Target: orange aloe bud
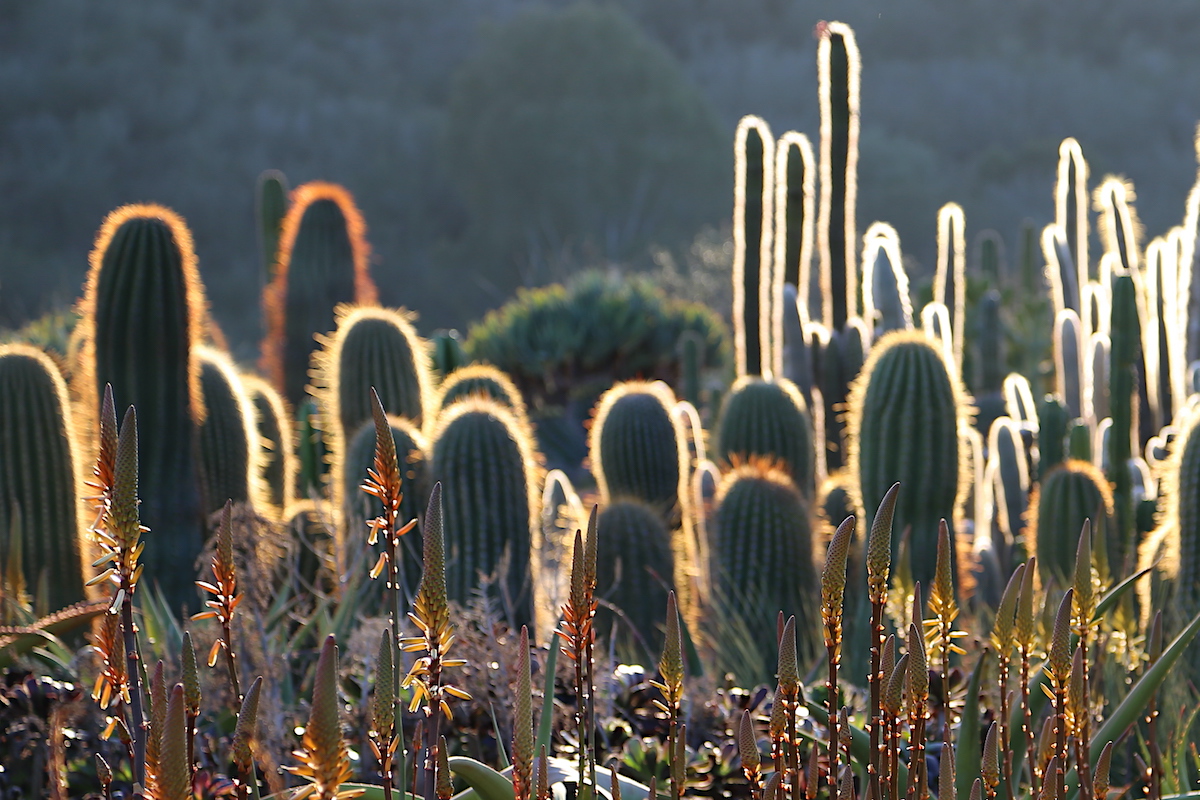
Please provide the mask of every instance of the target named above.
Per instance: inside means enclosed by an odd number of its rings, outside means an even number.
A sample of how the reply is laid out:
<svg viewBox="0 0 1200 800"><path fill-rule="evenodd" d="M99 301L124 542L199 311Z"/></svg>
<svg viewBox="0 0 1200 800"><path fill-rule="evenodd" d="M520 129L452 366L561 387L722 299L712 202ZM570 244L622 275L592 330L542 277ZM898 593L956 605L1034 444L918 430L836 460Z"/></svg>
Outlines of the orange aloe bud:
<svg viewBox="0 0 1200 800"><path fill-rule="evenodd" d="M780 688L788 699L793 702L797 700L800 690L800 678L798 668L798 660L795 629L796 625L795 617L791 616L785 624L779 642L778 667L778 679Z"/></svg>
<svg viewBox="0 0 1200 800"><path fill-rule="evenodd" d="M766 782L763 789L763 796L764 800L778 800L782 795L781 773L777 772L773 772L769 777ZM655 797L650 795L651 800Z"/></svg>
<svg viewBox="0 0 1200 800"><path fill-rule="evenodd" d="M892 529L893 518L900 484L896 483L888 490L880 504L873 521L867 545L867 560L868 580L870 599L872 603L880 603L886 601L888 575L891 567Z"/></svg>
<svg viewBox="0 0 1200 800"><path fill-rule="evenodd" d="M587 528L587 535L585 548L584 571L585 582L589 592L595 589L597 578L597 564L598 538L597 534L598 512L598 504L594 504L590 513Z"/></svg>
<svg viewBox="0 0 1200 800"><path fill-rule="evenodd" d="M610 763L610 793L612 800L621 800L621 792L618 772L616 762L614 761Z"/></svg>
<svg viewBox="0 0 1200 800"><path fill-rule="evenodd" d="M155 796L161 800L191 800L191 770L187 760L186 731L186 715L183 685L177 683L171 691L164 717L164 728L162 732L160 767L157 773L156 782L158 790Z"/></svg>
<svg viewBox="0 0 1200 800"><path fill-rule="evenodd" d="M815 746L810 752L809 757L806 763L806 770L805 777L806 781L805 790L805 796L806 800L816 800L820 778L820 765L819 754Z"/></svg>
<svg viewBox="0 0 1200 800"><path fill-rule="evenodd" d="M256 737L256 726L259 701L263 680L262 676L258 676L247 692L238 715L231 750L231 759L244 776L249 774L253 766L252 743Z"/></svg>
<svg viewBox="0 0 1200 800"><path fill-rule="evenodd" d="M531 783L534 764L534 743L531 676L528 631L527 626L522 626L520 637L517 667L517 683L515 701L515 711L512 723L513 730L512 749L513 773L513 786L516 800L524 800L531 796Z"/></svg>
<svg viewBox="0 0 1200 800"><path fill-rule="evenodd" d="M978 777L973 783L970 795L970 800L982 800L982 780Z"/></svg>
<svg viewBox="0 0 1200 800"><path fill-rule="evenodd" d="M984 780L987 793L989 797L994 797L1000 782L1000 766L998 740L998 725L994 720L990 726L986 737L981 764L981 776Z"/></svg>
<svg viewBox="0 0 1200 800"><path fill-rule="evenodd" d="M1098 759L1094 770L1093 787L1093 797L1097 800L1105 800L1109 790L1109 783L1111 759L1113 748L1113 742L1109 740L1104 747Z"/></svg>
<svg viewBox="0 0 1200 800"><path fill-rule="evenodd" d="M744 710L740 720L737 739L742 766L749 781L756 784L760 767L761 759L754 732L752 719L749 710Z"/></svg>

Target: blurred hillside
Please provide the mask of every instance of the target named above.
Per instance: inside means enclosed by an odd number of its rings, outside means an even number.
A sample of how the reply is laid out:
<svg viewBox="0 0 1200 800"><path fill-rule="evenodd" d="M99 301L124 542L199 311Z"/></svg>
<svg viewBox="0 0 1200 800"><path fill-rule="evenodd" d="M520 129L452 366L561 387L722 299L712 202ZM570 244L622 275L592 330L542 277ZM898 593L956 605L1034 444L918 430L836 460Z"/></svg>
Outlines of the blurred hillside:
<svg viewBox="0 0 1200 800"><path fill-rule="evenodd" d="M702 230L729 224L733 127L743 113L762 114L778 134L792 127L817 137L814 23L825 17L854 25L863 55L859 230L877 218L896 225L906 253L927 269L933 257L936 207L951 199L964 205L970 234L995 227L1010 240L1021 218L1048 219L1058 141L1078 137L1097 177L1115 170L1135 181L1140 216L1152 233L1176 223L1195 171L1192 138L1200 108L1200 8L1191 0L1141 2L932 0L842 3L766 0L621 0L587 7L518 0L384 0L160 3L0 0L0 328L76 298L93 235L107 211L125 202L154 200L178 209L194 230L209 298L237 353L250 357L259 337L258 293L262 274L255 235L254 183L263 168L281 168L293 184L320 177L350 187L367 217L382 301L421 310L421 329L464 324L505 299L516 286L556 279L586 263L617 261L648 268L651 244L685 252Z"/></svg>

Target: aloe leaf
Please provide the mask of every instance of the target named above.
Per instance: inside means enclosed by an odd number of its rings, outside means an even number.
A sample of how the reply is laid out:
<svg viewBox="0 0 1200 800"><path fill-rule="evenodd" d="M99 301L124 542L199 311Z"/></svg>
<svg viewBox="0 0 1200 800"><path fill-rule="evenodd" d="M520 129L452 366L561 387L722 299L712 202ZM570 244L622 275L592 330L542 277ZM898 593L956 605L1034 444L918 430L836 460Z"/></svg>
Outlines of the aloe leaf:
<svg viewBox="0 0 1200 800"><path fill-rule="evenodd" d="M462 756L449 758L449 764L453 773L465 781L481 800L514 800L514 792L511 778L474 759Z"/></svg>
<svg viewBox="0 0 1200 800"><path fill-rule="evenodd" d="M552 731L554 696L554 686L559 649L557 634L552 634L545 669L545 675L541 715L535 743L535 753L540 753L543 747L550 753L550 739Z"/></svg>
<svg viewBox="0 0 1200 800"><path fill-rule="evenodd" d="M970 678L954 751L956 758L956 794L960 797L969 797L974 780L981 775L980 705L977 701L982 678L991 650L985 650L978 661Z"/></svg>
<svg viewBox="0 0 1200 800"><path fill-rule="evenodd" d="M1130 576L1112 588L1099 599L1092 622L1100 621L1110 609L1114 607L1119 600L1135 586L1137 581L1154 569L1158 565L1153 565Z"/></svg>

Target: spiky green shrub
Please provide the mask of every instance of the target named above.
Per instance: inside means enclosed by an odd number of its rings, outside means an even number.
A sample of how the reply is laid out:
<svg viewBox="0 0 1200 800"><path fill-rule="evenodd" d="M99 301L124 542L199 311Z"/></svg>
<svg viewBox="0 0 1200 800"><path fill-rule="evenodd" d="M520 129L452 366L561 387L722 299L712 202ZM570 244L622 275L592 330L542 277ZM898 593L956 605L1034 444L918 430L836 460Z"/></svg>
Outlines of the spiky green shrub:
<svg viewBox="0 0 1200 800"><path fill-rule="evenodd" d="M812 521L807 503L787 473L764 461L756 460L737 467L725 476L718 490L713 553L714 603L718 629L737 640L736 646L749 647L760 665L773 665L776 641L776 615L781 609L785 616L796 615L798 638L802 640L802 659L814 654L815 633L820 624L815 591L818 584Z"/></svg>
<svg viewBox="0 0 1200 800"><path fill-rule="evenodd" d="M538 515L534 513L537 503L534 447L527 422L497 402L475 396L458 402L439 414L431 434L432 478L442 483L450 598L466 603L482 576L492 576L503 566L495 585L504 609L516 624L530 621L532 590L538 576L531 574L531 542Z"/></svg>
<svg viewBox="0 0 1200 800"><path fill-rule="evenodd" d="M199 368L193 353L204 332L207 310L190 233L181 217L160 205L130 205L113 211L103 222L92 253L79 326L83 344L75 377L88 414L97 414L104 385L112 384L116 409L138 408L141 442L138 477L141 522L153 531L156 545L143 558L146 579L159 582L173 608L196 600L191 584L177 579L181 571L190 571L201 548L204 529L195 445L195 427L203 418Z"/></svg>
<svg viewBox="0 0 1200 800"><path fill-rule="evenodd" d="M263 266L263 273L268 284L274 277L274 270L276 265L282 224L288 210L288 189L286 177L280 170L266 170L260 174L257 185L257 219L259 231L259 240Z"/></svg>
<svg viewBox="0 0 1200 800"><path fill-rule="evenodd" d="M671 410L675 404L674 396L665 384L634 381L615 385L602 396L596 409L589 440L590 461L600 489L602 505L618 499L636 499L654 509L669 524L676 516L685 491L688 457L685 431Z"/></svg>
<svg viewBox="0 0 1200 800"><path fill-rule="evenodd" d="M254 408L244 389L234 366L227 355L203 345L196 350L205 415L198 428L198 448L200 477L205 513L212 514L224 507L227 500L237 504L262 505L264 499L262 481L262 447L259 440Z"/></svg>
<svg viewBox="0 0 1200 800"><path fill-rule="evenodd" d="M367 521L378 515L378 501L361 491L369 468L373 468L376 440L374 422L368 419L348 439L342 458L333 463L334 506L341 509L342 522L339 528L342 539L339 551L343 565L352 563L354 553L362 549L367 533ZM421 431L405 418L389 415L388 420L394 440L401 475L403 496L399 516L402 525L424 513L432 487L427 442ZM403 537L403 571L408 586L415 590L420 574L421 539L419 531L415 529Z"/></svg>
<svg viewBox="0 0 1200 800"><path fill-rule="evenodd" d="M596 523L599 540L596 573L596 596L606 602L596 617L597 632L604 636L616 630L620 641L629 642L639 637L653 652L657 652L659 635L658 631L668 594L675 586L674 576L675 562L671 534L657 509L632 498L603 504Z"/></svg>
<svg viewBox="0 0 1200 800"><path fill-rule="evenodd" d="M511 379L502 371L485 364L474 364L457 369L447 377L440 389L440 399L437 404L439 409L444 409L453 403L469 396L483 395L508 407L520 415L525 415L525 405L520 393Z"/></svg>
<svg viewBox="0 0 1200 800"><path fill-rule="evenodd" d="M1079 536L1085 519L1092 519L1093 531L1104 535L1104 540L1097 538L1092 548L1102 554L1112 532L1113 497L1107 481L1097 467L1086 461L1069 459L1046 473L1032 495L1028 515L1031 525L1027 528L1028 552L1038 558L1038 572L1044 584L1051 582L1062 589L1072 585Z"/></svg>
<svg viewBox="0 0 1200 800"><path fill-rule="evenodd" d="M278 516L293 502L297 467L296 462L294 436L291 414L283 398L267 381L254 374L241 374L241 381L254 410L261 456L264 501Z"/></svg>
<svg viewBox="0 0 1200 800"><path fill-rule="evenodd" d="M310 357L315 347L314 335L327 333L335 328L335 307L341 303L375 304L376 290L369 274L369 247L365 238L366 225L349 192L334 183L312 182L297 187L291 194L291 206L283 219L273 280L264 293L267 334L262 347L262 365L269 378L293 406L298 406L305 397Z"/></svg>
<svg viewBox="0 0 1200 800"><path fill-rule="evenodd" d="M723 403L716 430L717 445L716 452L717 460L727 463L743 461L756 457L771 459L788 472L808 498L814 494L814 449L812 427L803 398L794 384L782 378L770 381L748 376L736 382Z"/></svg>
<svg viewBox="0 0 1200 800"><path fill-rule="evenodd" d="M84 598L84 587L81 540L77 501L79 496L78 475L80 453L65 383L55 363L40 349L24 344L0 345L0 555L15 551L8 539L20 533L21 570L29 589L44 584L51 609L59 609Z"/></svg>
<svg viewBox="0 0 1200 800"><path fill-rule="evenodd" d="M728 339L724 323L717 314L702 305L671 299L649 280L634 276L617 276L590 270L567 284L520 291L515 299L471 327L465 349L470 360L491 364L509 375L525 397L542 405L563 405L571 398L586 397L589 403L605 389L618 381L640 378L677 385L682 370L677 344L684 331L696 331L703 339L702 362L712 369L721 370L728 360Z"/></svg>
<svg viewBox="0 0 1200 800"><path fill-rule="evenodd" d="M889 488L898 480L904 488L896 505L894 531L910 529L913 577L927 587L933 578L939 519L956 520L968 489L967 460L961 450L959 432L967 423L969 401L957 378L947 367L941 349L920 332L891 332L877 342L850 393L848 421L850 449L850 472L856 479L857 508L861 519L869 521Z"/></svg>

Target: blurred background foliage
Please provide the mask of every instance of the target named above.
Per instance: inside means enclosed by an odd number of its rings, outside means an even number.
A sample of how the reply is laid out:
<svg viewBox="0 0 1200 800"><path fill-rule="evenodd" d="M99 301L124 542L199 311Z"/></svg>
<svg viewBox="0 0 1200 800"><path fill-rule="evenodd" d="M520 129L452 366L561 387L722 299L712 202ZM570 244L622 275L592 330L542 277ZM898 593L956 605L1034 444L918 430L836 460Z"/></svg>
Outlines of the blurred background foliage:
<svg viewBox="0 0 1200 800"><path fill-rule="evenodd" d="M0 0L0 327L12 327L77 298L91 241L106 211L125 202L156 200L177 209L192 226L214 312L236 354L249 359L260 336L258 298L263 275L255 239L254 184L263 168L281 168L294 185L320 177L350 187L367 217L381 302L421 309L420 329L466 325L515 293L601 264L657 273L674 292L710 302L706 269L726 268L733 128L743 113L762 114L776 131L818 132L813 24L824 17L853 24L863 53L859 230L877 218L895 224L916 280L933 269L936 209L948 199L962 203L970 230L996 228L1014 253L1017 225L1031 211L1049 219L1058 141L1076 135L1098 176L1118 167L1139 187L1138 212L1150 231L1173 225L1192 177L1191 137L1200 111L1200 9L1192 0L1142 2L934 0L841 3L768 0L614 0L585 4L520 0L295 0L251 3L216 0L162 3Z"/></svg>

